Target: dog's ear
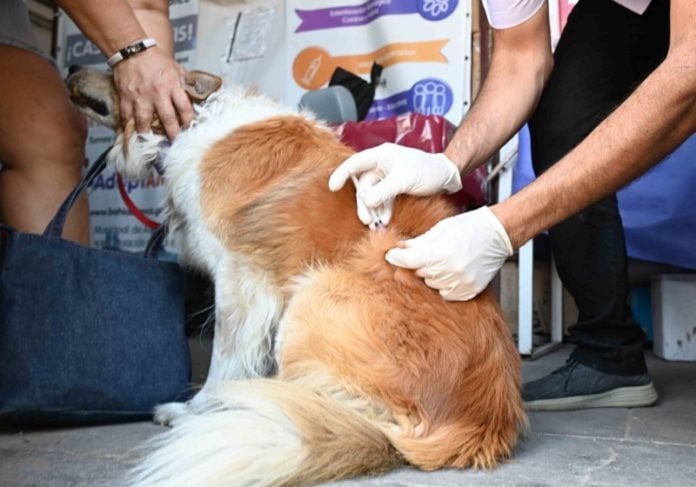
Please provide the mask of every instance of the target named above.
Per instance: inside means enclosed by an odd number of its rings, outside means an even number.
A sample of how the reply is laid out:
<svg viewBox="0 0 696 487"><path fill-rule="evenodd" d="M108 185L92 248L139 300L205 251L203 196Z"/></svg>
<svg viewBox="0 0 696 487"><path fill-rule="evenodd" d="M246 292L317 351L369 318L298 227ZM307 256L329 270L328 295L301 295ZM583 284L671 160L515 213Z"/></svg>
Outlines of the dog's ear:
<svg viewBox="0 0 696 487"><path fill-rule="evenodd" d="M213 93L219 89L222 84L222 80L220 77L201 71L194 70L188 72L185 77L185 84L184 88L191 100L195 102L201 102L205 100Z"/></svg>

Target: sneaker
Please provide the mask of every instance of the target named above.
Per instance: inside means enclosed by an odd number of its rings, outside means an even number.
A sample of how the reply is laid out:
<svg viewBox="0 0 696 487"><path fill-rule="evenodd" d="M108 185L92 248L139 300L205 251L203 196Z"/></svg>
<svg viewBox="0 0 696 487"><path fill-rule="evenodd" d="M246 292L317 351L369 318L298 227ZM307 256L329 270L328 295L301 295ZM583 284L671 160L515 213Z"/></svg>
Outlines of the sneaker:
<svg viewBox="0 0 696 487"><path fill-rule="evenodd" d="M657 393L648 374L628 376L607 374L573 360L569 360L566 365L556 370L549 375L537 380L524 384L522 393L526 409L541 411L565 410L606 407L642 407L654 405L658 398Z"/></svg>

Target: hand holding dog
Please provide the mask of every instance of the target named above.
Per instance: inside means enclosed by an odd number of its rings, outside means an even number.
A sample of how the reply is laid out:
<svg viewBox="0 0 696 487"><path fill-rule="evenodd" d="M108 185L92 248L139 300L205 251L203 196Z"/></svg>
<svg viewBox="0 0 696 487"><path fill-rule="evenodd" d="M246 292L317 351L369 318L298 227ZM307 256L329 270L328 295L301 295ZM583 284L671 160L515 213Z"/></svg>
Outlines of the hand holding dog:
<svg viewBox="0 0 696 487"><path fill-rule="evenodd" d="M396 266L414 270L418 276L425 279L425 283L430 287L438 290L443 298L449 301L463 301L471 299L483 291L506 260L513 252L511 241L503 225L487 206L472 211L442 220L425 233L415 238L402 242L402 247L393 249L386 253L386 260Z"/></svg>
<svg viewBox="0 0 696 487"><path fill-rule="evenodd" d="M462 188L461 179L458 167L443 154L433 154L391 143L386 143L381 145L355 154L342 163L332 174L329 180L329 188L333 191L339 191L350 177L354 179L358 196L358 216L365 225L375 223L372 215L380 215L383 224L388 225L394 200L398 194L408 194L416 196L427 196L443 192L454 193Z"/></svg>
<svg viewBox="0 0 696 487"><path fill-rule="evenodd" d="M182 127L187 127L194 118L193 108L183 86L186 72L172 57L156 46L115 65L113 72L115 84L119 92L121 120L125 124L134 119L137 132L149 132L155 117L159 119L169 139L173 139L180 131Z"/></svg>

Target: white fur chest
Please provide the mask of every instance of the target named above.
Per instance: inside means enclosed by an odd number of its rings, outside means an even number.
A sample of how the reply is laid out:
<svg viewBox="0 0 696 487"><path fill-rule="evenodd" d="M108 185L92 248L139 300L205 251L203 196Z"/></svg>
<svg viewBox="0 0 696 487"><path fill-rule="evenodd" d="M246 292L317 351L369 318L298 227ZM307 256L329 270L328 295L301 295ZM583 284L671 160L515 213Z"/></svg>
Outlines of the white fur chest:
<svg viewBox="0 0 696 487"><path fill-rule="evenodd" d="M224 247L206 226L201 204L201 180L199 168L206 155L213 145L234 131L238 127L266 119L273 116L295 114L296 112L263 95L250 95L242 89L224 89L211 96L207 102L197 108L197 118L190 128L181 133L164 156L163 162L170 202L174 207L175 213L186 222L183 229L182 244L186 260L212 271L224 252Z"/></svg>

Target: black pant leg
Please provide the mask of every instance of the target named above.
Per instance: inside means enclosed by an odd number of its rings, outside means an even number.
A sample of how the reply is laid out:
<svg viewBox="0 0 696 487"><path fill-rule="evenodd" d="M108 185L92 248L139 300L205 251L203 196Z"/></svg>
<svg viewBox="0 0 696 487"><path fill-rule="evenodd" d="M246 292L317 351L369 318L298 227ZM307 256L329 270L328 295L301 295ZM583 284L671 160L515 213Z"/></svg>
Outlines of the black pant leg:
<svg viewBox="0 0 696 487"><path fill-rule="evenodd" d="M669 36L669 1L654 0L642 17L609 0L581 0L572 12L554 55L555 67L530 124L533 164L537 175L547 169L576 146L629 95L636 86L656 67L666 54ZM572 357L585 364L609 373L628 375L645 373L646 369L642 349L646 337L634 320L627 304L627 259L624 233L615 195L611 195L550 229L551 246L562 282L575 300L579 311L578 322L569 329L579 343Z"/></svg>

